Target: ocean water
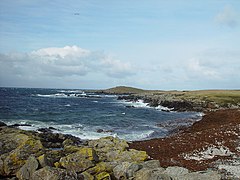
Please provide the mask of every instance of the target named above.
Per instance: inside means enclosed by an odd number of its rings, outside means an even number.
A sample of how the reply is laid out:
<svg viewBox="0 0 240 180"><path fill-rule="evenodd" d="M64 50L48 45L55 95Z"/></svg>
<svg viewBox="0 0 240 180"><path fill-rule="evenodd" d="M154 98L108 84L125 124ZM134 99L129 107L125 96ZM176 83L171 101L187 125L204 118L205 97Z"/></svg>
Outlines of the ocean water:
<svg viewBox="0 0 240 180"><path fill-rule="evenodd" d="M156 124L163 122L188 118L196 118L200 114L193 112L167 112L161 111L161 107L151 108L141 101L135 102L128 102L117 100L117 96L100 94L86 93L82 90L56 89L41 89L19 88L0 88L0 120L8 124L8 125L17 123L19 124L32 125L30 126L20 126L21 129L30 130L36 130L40 128L45 128L52 127L56 128L55 132L74 135L83 139L95 139L106 136L113 136L125 139L130 141L148 139L165 136L168 132L167 129L157 127ZM96 132L100 129L104 130L104 132ZM136 108L127 108L130 106L134 106Z"/></svg>

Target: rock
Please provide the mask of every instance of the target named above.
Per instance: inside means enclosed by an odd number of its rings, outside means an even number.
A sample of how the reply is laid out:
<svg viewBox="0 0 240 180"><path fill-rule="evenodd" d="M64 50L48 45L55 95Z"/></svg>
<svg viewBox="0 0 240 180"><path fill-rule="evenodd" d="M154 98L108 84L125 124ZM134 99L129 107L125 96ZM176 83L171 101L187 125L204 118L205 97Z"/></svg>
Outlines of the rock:
<svg viewBox="0 0 240 180"><path fill-rule="evenodd" d="M97 153L99 157L99 160L103 161L107 159L106 154L107 153L112 151L116 151L117 150L121 152L125 150L128 146L127 142L118 138L110 137L104 137L96 140L92 140L88 142L88 145L93 148Z"/></svg>
<svg viewBox="0 0 240 180"><path fill-rule="evenodd" d="M0 121L0 127L7 126L7 124L3 123L5 122Z"/></svg>
<svg viewBox="0 0 240 180"><path fill-rule="evenodd" d="M47 157L46 154L42 154L44 155L39 156L37 159L41 167L50 166L52 166L54 164L51 162L50 161Z"/></svg>
<svg viewBox="0 0 240 180"><path fill-rule="evenodd" d="M164 168L161 168L151 169L144 168L136 172L136 175L134 180L172 180L172 178L166 174L163 174L164 170Z"/></svg>
<svg viewBox="0 0 240 180"><path fill-rule="evenodd" d="M116 162L99 162L101 163L97 163L96 166L93 167L87 170L87 172L93 175L100 174L98 173L105 172L109 172L109 173L113 171L113 169L119 164Z"/></svg>
<svg viewBox="0 0 240 180"><path fill-rule="evenodd" d="M62 146L67 146L74 145L74 143L71 139L67 139L65 140L64 140L62 144L64 145Z"/></svg>
<svg viewBox="0 0 240 180"><path fill-rule="evenodd" d="M107 160L111 162L111 161L124 162L142 162L148 159L148 156L146 152L144 151L140 151L133 149L128 150L130 151L124 151L122 152L118 150L116 151L111 151L106 154Z"/></svg>
<svg viewBox="0 0 240 180"><path fill-rule="evenodd" d="M167 167L165 171L162 173L167 174L170 176L174 178L175 177L176 177L190 173L189 172L189 170L185 168L181 167L174 166L170 167Z"/></svg>
<svg viewBox="0 0 240 180"><path fill-rule="evenodd" d="M59 130L53 127L49 127L48 129L53 130Z"/></svg>
<svg viewBox="0 0 240 180"><path fill-rule="evenodd" d="M95 179L98 180L111 180L111 178L110 174L106 172L103 172L95 176Z"/></svg>
<svg viewBox="0 0 240 180"><path fill-rule="evenodd" d="M142 168L152 169L159 168L160 167L160 163L159 160L151 160L147 161L140 164L144 167Z"/></svg>
<svg viewBox="0 0 240 180"><path fill-rule="evenodd" d="M47 131L46 131L42 133L37 134L39 135L38 136L40 139L44 147L49 148L61 148L63 147L62 142L63 144L64 138L63 140L64 137L59 136L59 134L52 133Z"/></svg>
<svg viewBox="0 0 240 180"><path fill-rule="evenodd" d="M219 180L221 179L221 175L214 171L204 171L202 172L194 172L186 174L181 176L175 177L176 180L202 180L204 179L209 180L207 179L212 180Z"/></svg>
<svg viewBox="0 0 240 180"><path fill-rule="evenodd" d="M106 133L113 132L113 130L109 130L97 129L96 132L99 133Z"/></svg>
<svg viewBox="0 0 240 180"><path fill-rule="evenodd" d="M52 133L52 130L48 128L40 128L38 129L37 130L37 131L45 133Z"/></svg>
<svg viewBox="0 0 240 180"><path fill-rule="evenodd" d="M34 172L32 178L34 180L44 180L42 179L51 180L76 180L78 179L78 175L74 172L72 171L68 171L63 169L57 168L47 166L43 168Z"/></svg>
<svg viewBox="0 0 240 180"><path fill-rule="evenodd" d="M32 126L28 124L16 124L18 123L11 125L7 126L9 127L13 127L26 126Z"/></svg>
<svg viewBox="0 0 240 180"><path fill-rule="evenodd" d="M104 132L104 130L102 129L97 129L97 131L95 132L100 133Z"/></svg>
<svg viewBox="0 0 240 180"><path fill-rule="evenodd" d="M41 154L41 149L42 151L43 147L40 141L41 140L38 140L30 138L15 149L16 150L11 151L4 161L4 171L6 175L15 175L18 170L23 166L30 155L35 154Z"/></svg>
<svg viewBox="0 0 240 180"><path fill-rule="evenodd" d="M61 158L60 161L61 166L66 168L67 169L72 170L76 172L81 172L91 167L93 167L98 160L98 157L96 153L92 148L82 147L77 152Z"/></svg>
<svg viewBox="0 0 240 180"><path fill-rule="evenodd" d="M127 105L126 108L136 108L132 105Z"/></svg>
<svg viewBox="0 0 240 180"><path fill-rule="evenodd" d="M0 131L0 140L1 144L0 149L0 154L8 153L15 149L23 143L27 141L29 138L30 137L26 135L21 133L22 131L17 129L9 128L5 128Z"/></svg>
<svg viewBox="0 0 240 180"><path fill-rule="evenodd" d="M4 162L1 154L0 159L0 176L3 176L4 174Z"/></svg>
<svg viewBox="0 0 240 180"><path fill-rule="evenodd" d="M133 178L133 177L138 170L141 169L141 166L135 163L123 162L122 163L116 166L113 170L114 175L116 179L128 179Z"/></svg>
<svg viewBox="0 0 240 180"><path fill-rule="evenodd" d="M26 163L25 163L20 169L17 173L16 175L19 180L27 180L32 179L32 176L34 172L35 172L38 167L38 162L35 157L31 156L27 159Z"/></svg>
<svg viewBox="0 0 240 180"><path fill-rule="evenodd" d="M93 176L87 172L86 171L80 174L83 178L83 180L94 180L94 176Z"/></svg>

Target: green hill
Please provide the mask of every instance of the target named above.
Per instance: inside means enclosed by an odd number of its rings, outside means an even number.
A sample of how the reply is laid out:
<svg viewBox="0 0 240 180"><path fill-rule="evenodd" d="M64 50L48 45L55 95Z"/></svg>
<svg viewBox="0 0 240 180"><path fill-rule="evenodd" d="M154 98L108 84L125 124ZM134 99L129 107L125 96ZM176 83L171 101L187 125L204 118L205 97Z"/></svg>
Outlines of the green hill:
<svg viewBox="0 0 240 180"><path fill-rule="evenodd" d="M146 92L146 90L136 88L124 86L116 86L118 87L111 88L104 90L103 91L103 92L113 94L136 94Z"/></svg>

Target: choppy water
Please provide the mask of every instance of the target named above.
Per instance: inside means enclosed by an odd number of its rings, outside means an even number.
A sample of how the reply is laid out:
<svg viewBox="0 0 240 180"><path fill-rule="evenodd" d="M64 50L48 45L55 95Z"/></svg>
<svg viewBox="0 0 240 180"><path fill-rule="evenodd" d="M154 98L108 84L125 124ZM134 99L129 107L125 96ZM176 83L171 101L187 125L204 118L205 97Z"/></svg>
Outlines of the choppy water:
<svg viewBox="0 0 240 180"><path fill-rule="evenodd" d="M49 127L53 127L59 130L54 131L72 135L77 136L83 139L94 139L105 136L116 136L128 140L135 140L146 139L164 136L167 132L167 130L156 126L156 124L165 121L186 118L190 118L198 116L198 114L193 112L164 112L157 109L147 107L144 103L140 102L134 103L126 102L117 100L117 96L102 95L94 94L87 94L80 90L48 89L9 88L0 88L0 120L8 124L12 124L16 123L21 124L28 124L32 126L22 126L21 128L28 130L37 130L38 128ZM110 130L111 132L98 133L97 129ZM126 105L132 105L136 108L127 108Z"/></svg>

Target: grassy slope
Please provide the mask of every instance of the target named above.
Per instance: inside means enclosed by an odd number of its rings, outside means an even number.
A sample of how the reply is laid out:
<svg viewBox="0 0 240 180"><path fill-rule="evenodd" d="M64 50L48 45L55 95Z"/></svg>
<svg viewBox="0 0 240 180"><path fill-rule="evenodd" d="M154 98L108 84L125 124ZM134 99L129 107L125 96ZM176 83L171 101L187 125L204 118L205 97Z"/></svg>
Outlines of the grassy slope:
<svg viewBox="0 0 240 180"><path fill-rule="evenodd" d="M130 94L137 94L146 92L146 90L139 89L137 88L122 86L118 86L116 87L104 90L104 92L108 93L123 94L129 93Z"/></svg>

